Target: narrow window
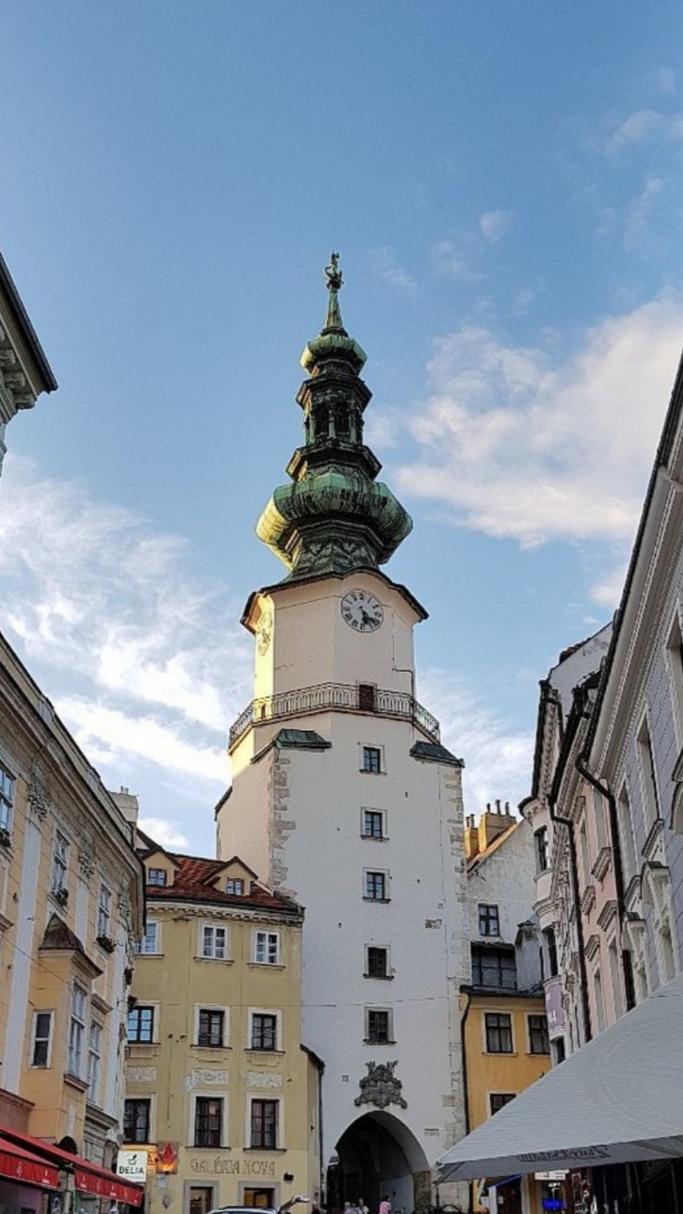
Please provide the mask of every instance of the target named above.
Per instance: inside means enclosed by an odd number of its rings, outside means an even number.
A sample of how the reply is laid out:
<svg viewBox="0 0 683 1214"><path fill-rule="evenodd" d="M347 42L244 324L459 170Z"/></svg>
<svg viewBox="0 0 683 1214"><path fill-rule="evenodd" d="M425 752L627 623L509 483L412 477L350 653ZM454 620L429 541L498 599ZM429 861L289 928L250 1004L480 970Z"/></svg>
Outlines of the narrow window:
<svg viewBox="0 0 683 1214"><path fill-rule="evenodd" d="M507 1104L514 1100L516 1093L490 1093L490 1111L491 1115L495 1115L502 1108Z"/></svg>
<svg viewBox="0 0 683 1214"><path fill-rule="evenodd" d="M620 970L616 942L613 940L610 944L608 950L608 957L614 1007L617 1018L623 1014L623 1003L620 976Z"/></svg>
<svg viewBox="0 0 683 1214"><path fill-rule="evenodd" d="M278 1111L279 1102L275 1100L259 1100L251 1101L250 1134L250 1144L252 1148L269 1149L276 1149L278 1144Z"/></svg>
<svg viewBox="0 0 683 1214"><path fill-rule="evenodd" d="M645 810L648 829L660 815L654 758L651 738L647 718L645 716L638 737L638 744Z"/></svg>
<svg viewBox="0 0 683 1214"><path fill-rule="evenodd" d="M478 910L479 920L479 932L481 936L495 937L499 936L499 914L497 905L483 904L479 904Z"/></svg>
<svg viewBox="0 0 683 1214"><path fill-rule="evenodd" d="M194 1146L199 1147L220 1147L222 1143L223 1098L203 1097L197 1096L195 1107L195 1123Z"/></svg>
<svg viewBox="0 0 683 1214"><path fill-rule="evenodd" d="M154 1043L154 1007L147 1005L137 1005L128 1013L127 1024L127 1033L128 1041L132 1043Z"/></svg>
<svg viewBox="0 0 683 1214"><path fill-rule="evenodd" d="M385 978L389 977L388 968L388 949L382 947L368 946L367 951L367 976L377 978Z"/></svg>
<svg viewBox="0 0 683 1214"><path fill-rule="evenodd" d="M546 929L542 932L545 942L547 955L548 971L549 977L555 977L558 973L558 965L556 939L554 929L550 927Z"/></svg>
<svg viewBox="0 0 683 1214"><path fill-rule="evenodd" d="M683 741L683 641L678 614L676 614L667 643L669 666L671 677L671 688L673 712L678 728L679 743Z"/></svg>
<svg viewBox="0 0 683 1214"><path fill-rule="evenodd" d="M384 828L384 815L382 811L363 809L362 814L362 838L381 839L385 839Z"/></svg>
<svg viewBox="0 0 683 1214"><path fill-rule="evenodd" d="M83 1061L83 1051L86 1025L87 1005L87 992L77 984L73 985L72 992L71 1009L68 1050L68 1070L71 1075L78 1077L82 1077Z"/></svg>
<svg viewBox="0 0 683 1214"><path fill-rule="evenodd" d="M225 960L227 953L227 929L223 927L211 925L203 925L201 933L201 957L208 959L216 959Z"/></svg>
<svg viewBox="0 0 683 1214"><path fill-rule="evenodd" d="M50 1063L50 1053L52 1022L52 1012L38 1012L34 1014L31 1062L32 1067L47 1068Z"/></svg>
<svg viewBox="0 0 683 1214"><path fill-rule="evenodd" d="M91 1103L96 1104L98 1095L101 1059L102 1026L95 1021L91 1021L89 1033L88 1054L88 1072L87 1076L88 1086L88 1097Z"/></svg>
<svg viewBox="0 0 683 1214"><path fill-rule="evenodd" d="M110 938L111 916L111 892L105 885L101 885L98 906L97 931L97 936L103 938Z"/></svg>
<svg viewBox="0 0 683 1214"><path fill-rule="evenodd" d="M51 879L51 892L56 895L62 895L67 889L69 845L68 840L58 830L55 835Z"/></svg>
<svg viewBox="0 0 683 1214"><path fill-rule="evenodd" d="M217 1009L206 1009L202 1008L199 1012L198 1025L198 1045L209 1047L222 1047L224 1043L224 1030L225 1014L223 1010Z"/></svg>
<svg viewBox="0 0 683 1214"><path fill-rule="evenodd" d="M368 1009L366 1016L366 1039L369 1043L378 1044L384 1044L391 1042L391 1014L389 1010L381 1009Z"/></svg>
<svg viewBox="0 0 683 1214"><path fill-rule="evenodd" d="M608 839L604 799L597 789L592 789L593 799L596 839L598 852L608 845Z"/></svg>
<svg viewBox="0 0 683 1214"><path fill-rule="evenodd" d="M367 900L380 901L387 901L387 876L385 872L379 871L367 871L365 874L365 891L364 895Z"/></svg>
<svg viewBox="0 0 683 1214"><path fill-rule="evenodd" d="M361 683L358 686L358 703L360 711L367 711L374 712L376 709L376 689L374 685Z"/></svg>
<svg viewBox="0 0 683 1214"><path fill-rule="evenodd" d="M255 963L265 965L278 965L280 960L280 943L279 932L256 931L255 935L254 946L254 959Z"/></svg>
<svg viewBox="0 0 683 1214"><path fill-rule="evenodd" d="M368 773L377 774L381 774L381 750L377 747L364 746L362 752L362 770Z"/></svg>
<svg viewBox="0 0 683 1214"><path fill-rule="evenodd" d="M145 935L136 947L136 952L142 954L153 955L158 953L158 923L155 921L147 921L145 925Z"/></svg>
<svg viewBox="0 0 683 1214"><path fill-rule="evenodd" d="M512 1034L511 1014L500 1013L485 1013L486 1050L490 1053L513 1053Z"/></svg>
<svg viewBox="0 0 683 1214"><path fill-rule="evenodd" d="M226 893L234 895L242 895L244 892L244 881L240 878L226 878Z"/></svg>
<svg viewBox="0 0 683 1214"><path fill-rule="evenodd" d="M579 845L581 860L583 886L590 884L591 880L590 864L585 816L581 820L579 831Z"/></svg>
<svg viewBox="0 0 683 1214"><path fill-rule="evenodd" d="M545 872L548 868L549 864L548 847L548 831L546 825L535 831L534 835L536 856L537 872Z"/></svg>
<svg viewBox="0 0 683 1214"><path fill-rule="evenodd" d="M150 1098L136 1099L126 1099L124 1105L123 1138L125 1142L137 1144L147 1144L150 1140L150 1109L151 1103Z"/></svg>
<svg viewBox="0 0 683 1214"><path fill-rule="evenodd" d="M534 1054L549 1054L550 1050L547 1019L546 1015L529 1015L528 1020L530 1053Z"/></svg>
<svg viewBox="0 0 683 1214"><path fill-rule="evenodd" d="M14 796L15 779L4 767L0 766L0 830L7 834L11 831Z"/></svg>
<svg viewBox="0 0 683 1214"><path fill-rule="evenodd" d="M151 867L147 869L147 884L151 886L162 887L166 886L167 882L167 874L164 869Z"/></svg>
<svg viewBox="0 0 683 1214"><path fill-rule="evenodd" d="M632 878L636 867L635 850L630 803L627 786L624 782L617 801L617 817L618 835L624 878L626 884Z"/></svg>
<svg viewBox="0 0 683 1214"><path fill-rule="evenodd" d="M264 1050L273 1051L277 1049L277 1015L270 1013L253 1013L251 1025L251 1042L250 1049L255 1050Z"/></svg>
<svg viewBox="0 0 683 1214"><path fill-rule="evenodd" d="M660 929L659 936L662 984L665 984L671 981L675 975L675 967L673 947L670 928L668 922L665 922Z"/></svg>
<svg viewBox="0 0 683 1214"><path fill-rule="evenodd" d="M566 1057L565 1041L563 1037L558 1037L553 1041L554 1061L554 1065L558 1065L564 1061Z"/></svg>
<svg viewBox="0 0 683 1214"><path fill-rule="evenodd" d="M595 1014L597 1033L601 1032L605 1026L605 1014L602 987L602 983L600 971L596 970L593 977L594 991Z"/></svg>

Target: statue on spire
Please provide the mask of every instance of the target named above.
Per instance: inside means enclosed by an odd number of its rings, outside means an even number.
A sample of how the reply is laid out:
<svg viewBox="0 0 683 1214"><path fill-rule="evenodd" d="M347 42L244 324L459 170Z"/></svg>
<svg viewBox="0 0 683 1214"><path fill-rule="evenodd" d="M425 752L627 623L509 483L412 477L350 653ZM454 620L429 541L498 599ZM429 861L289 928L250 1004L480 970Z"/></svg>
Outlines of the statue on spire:
<svg viewBox="0 0 683 1214"><path fill-rule="evenodd" d="M339 253L332 251L330 262L325 268L324 272L326 276L329 295L326 320L323 332L330 330L336 330L344 332L341 314L338 299L338 293L343 283L343 277L339 265Z"/></svg>

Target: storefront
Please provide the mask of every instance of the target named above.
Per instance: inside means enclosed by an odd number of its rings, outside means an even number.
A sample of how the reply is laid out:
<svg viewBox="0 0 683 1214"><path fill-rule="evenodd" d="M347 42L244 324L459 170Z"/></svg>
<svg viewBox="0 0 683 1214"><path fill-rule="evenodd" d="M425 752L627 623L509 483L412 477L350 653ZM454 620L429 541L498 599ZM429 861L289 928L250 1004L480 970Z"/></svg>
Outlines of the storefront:
<svg viewBox="0 0 683 1214"><path fill-rule="evenodd" d="M0 1139L0 1206L5 1214L40 1214L48 1208L46 1194L57 1193L60 1187L60 1177L58 1168L34 1153L5 1139Z"/></svg>
<svg viewBox="0 0 683 1214"><path fill-rule="evenodd" d="M113 1204L137 1208L143 1204L144 1187L122 1181L110 1171L43 1140L30 1137L8 1128L0 1127L0 1206L5 1214L108 1214Z"/></svg>

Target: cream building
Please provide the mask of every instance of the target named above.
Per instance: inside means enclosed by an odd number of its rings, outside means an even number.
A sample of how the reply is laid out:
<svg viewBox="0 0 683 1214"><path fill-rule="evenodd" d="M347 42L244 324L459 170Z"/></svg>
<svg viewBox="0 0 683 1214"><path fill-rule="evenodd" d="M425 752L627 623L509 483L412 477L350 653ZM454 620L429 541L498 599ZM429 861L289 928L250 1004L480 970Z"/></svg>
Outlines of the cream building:
<svg viewBox="0 0 683 1214"><path fill-rule="evenodd" d="M128 1055L123 1149L145 1148L150 1157L147 1209L152 1214L204 1214L217 1205L277 1206L299 1193L320 1200L319 1061L301 1045L302 909L288 898L272 894L236 856L226 862L169 854L140 834L147 884L147 922L136 965L132 1004L128 1019Z"/></svg>
<svg viewBox="0 0 683 1214"><path fill-rule="evenodd" d="M54 391L58 386L4 259L0 253L0 475L6 450L5 437L6 426L19 411L32 408L41 394Z"/></svg>
<svg viewBox="0 0 683 1214"><path fill-rule="evenodd" d="M95 1162L110 1164L118 1143L123 1101L124 1028L131 971L130 938L139 935L143 919L143 871L132 845L130 827L115 802L9 644L0 635L0 952L3 979L0 983L0 1126L59 1143Z"/></svg>
<svg viewBox="0 0 683 1214"><path fill-rule="evenodd" d="M411 520L388 488L376 480L381 465L363 441L363 416L371 394L359 376L366 356L342 326L337 297L341 277L335 255L327 271L330 296L325 327L306 347L301 361L308 375L297 397L303 412L304 442L287 465L293 484L277 488L258 525L258 535L286 563L286 578L251 595L242 620L255 639L254 699L230 730L233 789L217 810L219 856L238 854L276 890L305 905L303 1039L323 1060L323 1163L327 1168L327 1200L331 1209L362 1195L372 1208L386 1192L394 1208L415 1209L433 1202L432 1167L437 1157L464 1132L458 991L468 972L461 780L462 762L441 745L438 722L417 701L412 629L428 615L407 588L379 571L410 530Z"/></svg>

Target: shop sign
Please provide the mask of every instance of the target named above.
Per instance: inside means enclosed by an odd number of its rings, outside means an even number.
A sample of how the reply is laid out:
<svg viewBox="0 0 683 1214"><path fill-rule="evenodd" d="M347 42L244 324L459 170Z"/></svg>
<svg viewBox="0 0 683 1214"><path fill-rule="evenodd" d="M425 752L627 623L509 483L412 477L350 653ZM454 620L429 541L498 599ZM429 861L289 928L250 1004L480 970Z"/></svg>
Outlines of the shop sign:
<svg viewBox="0 0 683 1214"><path fill-rule="evenodd" d="M556 1182L563 1181L567 1175L566 1171L557 1170L553 1171L546 1171L533 1173L536 1180L551 1182Z"/></svg>
<svg viewBox="0 0 683 1214"><path fill-rule="evenodd" d="M193 1173L204 1175L228 1175L275 1178L275 1161L271 1159L232 1159L219 1155L211 1157L190 1157L190 1168Z"/></svg>
<svg viewBox="0 0 683 1214"><path fill-rule="evenodd" d="M150 1160L150 1170L154 1171L157 1176L164 1175L173 1175L177 1174L178 1168L178 1161L179 1143L176 1141L164 1141L158 1143L156 1147L153 1151Z"/></svg>
<svg viewBox="0 0 683 1214"><path fill-rule="evenodd" d="M132 1183L145 1183L147 1175L148 1154L146 1150L133 1150L119 1149L117 1157L117 1175Z"/></svg>

